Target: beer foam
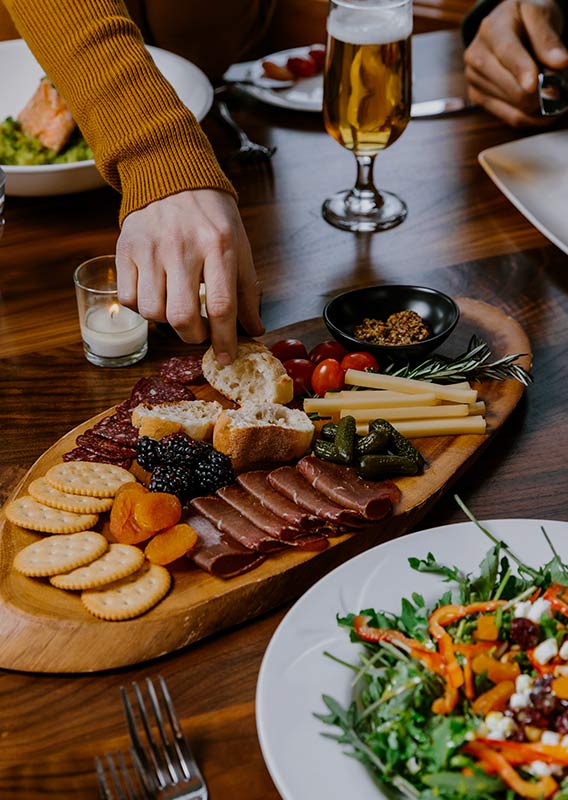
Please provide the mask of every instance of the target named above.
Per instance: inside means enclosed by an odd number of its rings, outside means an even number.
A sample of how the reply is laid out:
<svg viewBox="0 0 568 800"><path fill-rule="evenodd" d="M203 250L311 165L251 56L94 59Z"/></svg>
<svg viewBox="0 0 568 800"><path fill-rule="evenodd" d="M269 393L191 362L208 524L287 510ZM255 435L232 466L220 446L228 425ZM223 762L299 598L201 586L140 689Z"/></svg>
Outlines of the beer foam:
<svg viewBox="0 0 568 800"><path fill-rule="evenodd" d="M327 31L329 35L342 42L357 45L381 45L406 39L412 34L412 6L410 2L404 4L373 8L363 8L359 6L351 7L336 7L332 8L327 20Z"/></svg>

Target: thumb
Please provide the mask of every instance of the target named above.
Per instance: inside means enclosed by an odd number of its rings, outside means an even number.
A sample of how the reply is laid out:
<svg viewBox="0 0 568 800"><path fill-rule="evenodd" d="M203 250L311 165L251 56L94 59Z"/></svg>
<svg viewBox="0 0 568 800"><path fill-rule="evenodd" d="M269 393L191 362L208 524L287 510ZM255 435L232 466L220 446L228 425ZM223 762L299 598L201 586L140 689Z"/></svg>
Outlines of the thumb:
<svg viewBox="0 0 568 800"><path fill-rule="evenodd" d="M560 9L556 7L552 8L531 3L520 3L520 13L526 30L533 54L538 62L551 69L562 69L568 67L568 51L564 45L560 36L562 26Z"/></svg>

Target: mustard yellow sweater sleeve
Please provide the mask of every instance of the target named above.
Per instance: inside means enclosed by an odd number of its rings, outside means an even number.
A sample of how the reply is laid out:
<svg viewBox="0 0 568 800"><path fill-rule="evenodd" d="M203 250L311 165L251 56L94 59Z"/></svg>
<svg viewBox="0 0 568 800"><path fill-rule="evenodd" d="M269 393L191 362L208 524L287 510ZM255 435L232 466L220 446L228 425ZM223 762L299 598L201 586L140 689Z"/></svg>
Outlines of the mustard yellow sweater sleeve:
<svg viewBox="0 0 568 800"><path fill-rule="evenodd" d="M234 194L234 189L220 168L208 140L193 115L181 102L169 84L157 69L145 48L139 30L129 16L121 0L4 0L19 31L51 80L65 98L85 138L93 150L98 168L105 180L122 194L120 222L130 213L154 201L184 190L209 188L222 190Z"/></svg>

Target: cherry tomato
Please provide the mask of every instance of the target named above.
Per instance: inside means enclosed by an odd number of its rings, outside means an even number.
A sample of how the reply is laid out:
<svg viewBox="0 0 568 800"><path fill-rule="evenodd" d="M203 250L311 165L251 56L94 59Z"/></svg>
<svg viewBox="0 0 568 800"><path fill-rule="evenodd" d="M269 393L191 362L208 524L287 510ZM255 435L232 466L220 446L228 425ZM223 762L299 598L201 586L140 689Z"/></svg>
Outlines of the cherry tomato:
<svg viewBox="0 0 568 800"><path fill-rule="evenodd" d="M372 354L365 352L351 352L344 356L344 357L341 361L341 366L344 370L351 369L364 371L365 370L379 371L379 366L377 361Z"/></svg>
<svg viewBox="0 0 568 800"><path fill-rule="evenodd" d="M293 57L289 57L286 64L287 69L297 78L304 78L311 77L317 73L317 67L315 61L311 58Z"/></svg>
<svg viewBox="0 0 568 800"><path fill-rule="evenodd" d="M308 354L305 346L299 339L285 339L277 342L270 347L272 354L282 362L292 359L308 359Z"/></svg>
<svg viewBox="0 0 568 800"><path fill-rule="evenodd" d="M303 396L311 392L311 379L315 366L312 362L304 358L293 358L283 362L283 365L290 377L292 378L294 386L294 396L299 397Z"/></svg>
<svg viewBox="0 0 568 800"><path fill-rule="evenodd" d="M318 363L313 371L311 381L312 387L315 393L320 396L324 395L326 391L338 390L343 388L344 382L344 371L338 361L332 358L326 358Z"/></svg>
<svg viewBox="0 0 568 800"><path fill-rule="evenodd" d="M323 45L318 46L316 45L310 49L309 54L309 58L313 60L316 66L318 72L322 70L324 66L325 60L325 46Z"/></svg>
<svg viewBox="0 0 568 800"><path fill-rule="evenodd" d="M339 342L332 340L325 341L317 345L310 351L309 356L310 360L316 365L324 359L333 359L340 361L346 355L347 351Z"/></svg>

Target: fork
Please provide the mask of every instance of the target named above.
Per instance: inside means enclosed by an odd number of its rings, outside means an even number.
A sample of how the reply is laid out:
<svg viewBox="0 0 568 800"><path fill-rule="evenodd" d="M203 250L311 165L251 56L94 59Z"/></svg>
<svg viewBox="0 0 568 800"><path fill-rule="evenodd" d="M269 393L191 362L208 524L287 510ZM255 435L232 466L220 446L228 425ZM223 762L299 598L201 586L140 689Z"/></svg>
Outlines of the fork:
<svg viewBox="0 0 568 800"><path fill-rule="evenodd" d="M169 800L208 800L208 792L205 782L192 753L188 742L183 732L165 681L162 676L158 676L158 692L150 678L146 678L145 683L153 718L159 734L159 742L152 730L152 721L141 688L136 682L131 685L135 700L136 715L126 687L120 689L132 746L131 750L136 770L151 798L155 798L158 793Z"/></svg>
<svg viewBox="0 0 568 800"><path fill-rule="evenodd" d="M274 145L269 147L252 141L245 132L236 122L230 112L224 100L216 99L216 105L220 115L225 122L239 138L240 146L238 150L233 154L232 158L248 163L269 161L275 153L277 148Z"/></svg>
<svg viewBox="0 0 568 800"><path fill-rule="evenodd" d="M122 752L113 753L107 752L102 759L98 755L95 759L100 795L103 800L154 800L154 795L150 794L145 783L139 780L139 769L131 770L128 765ZM136 764L136 757L131 750L130 755L134 764Z"/></svg>

